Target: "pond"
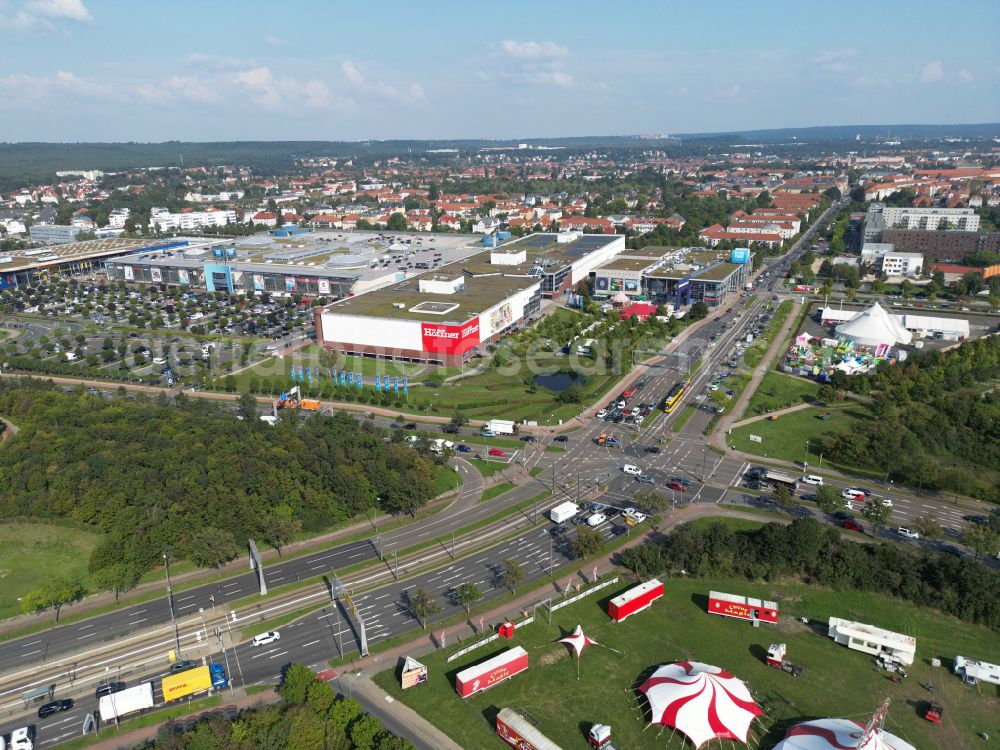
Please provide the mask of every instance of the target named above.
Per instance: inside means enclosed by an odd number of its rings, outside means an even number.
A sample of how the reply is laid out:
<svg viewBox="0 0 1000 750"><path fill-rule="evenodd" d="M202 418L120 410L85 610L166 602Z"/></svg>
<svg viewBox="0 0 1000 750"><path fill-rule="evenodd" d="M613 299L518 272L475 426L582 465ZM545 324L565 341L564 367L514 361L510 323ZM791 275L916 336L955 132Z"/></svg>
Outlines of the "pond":
<svg viewBox="0 0 1000 750"><path fill-rule="evenodd" d="M534 377L535 384L557 393L564 391L574 385L584 385L584 380L583 376L575 372L561 372L563 371L552 374L539 374Z"/></svg>

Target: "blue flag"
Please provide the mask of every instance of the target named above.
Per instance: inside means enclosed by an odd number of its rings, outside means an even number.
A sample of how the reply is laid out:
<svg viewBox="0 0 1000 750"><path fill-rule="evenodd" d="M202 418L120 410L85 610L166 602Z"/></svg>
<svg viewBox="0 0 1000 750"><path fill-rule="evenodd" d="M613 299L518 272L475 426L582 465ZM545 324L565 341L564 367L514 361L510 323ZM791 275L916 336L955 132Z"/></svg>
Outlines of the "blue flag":
<svg viewBox="0 0 1000 750"><path fill-rule="evenodd" d="M354 383L353 373L349 372L348 374L347 372L347 382L349 386L353 387Z"/></svg>
<svg viewBox="0 0 1000 750"><path fill-rule="evenodd" d="M374 388L377 392L381 390L380 388L381 380L380 375L375 375L374 378Z"/></svg>
<svg viewBox="0 0 1000 750"><path fill-rule="evenodd" d="M402 380L402 384L403 388L404 396L408 396L408 382L407 377L403 377Z"/></svg>
<svg viewBox="0 0 1000 750"><path fill-rule="evenodd" d="M356 377L356 381L358 389L361 390L363 386L362 376L359 372Z"/></svg>
<svg viewBox="0 0 1000 750"><path fill-rule="evenodd" d="M293 382L295 379L295 368L293 364L291 367L290 373L290 377Z"/></svg>
<svg viewBox="0 0 1000 750"><path fill-rule="evenodd" d="M306 379L312 382L312 375L311 370L308 366L306 369Z"/></svg>
<svg viewBox="0 0 1000 750"><path fill-rule="evenodd" d="M399 387L398 378L395 376L393 376L393 387L396 393L398 393Z"/></svg>

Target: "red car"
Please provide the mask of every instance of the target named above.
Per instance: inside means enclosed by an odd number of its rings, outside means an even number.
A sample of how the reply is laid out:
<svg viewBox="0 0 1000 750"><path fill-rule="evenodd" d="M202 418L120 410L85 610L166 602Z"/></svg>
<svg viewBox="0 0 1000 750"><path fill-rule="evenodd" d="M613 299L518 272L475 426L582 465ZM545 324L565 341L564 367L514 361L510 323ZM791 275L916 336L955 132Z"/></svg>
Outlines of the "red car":
<svg viewBox="0 0 1000 750"><path fill-rule="evenodd" d="M841 524L843 528L853 531L858 532L864 532L863 526L857 521L853 519L844 519Z"/></svg>
<svg viewBox="0 0 1000 750"><path fill-rule="evenodd" d="M488 451L489 456L494 456L501 457L505 456L505 452L500 449L495 447L491 447Z"/></svg>
<svg viewBox="0 0 1000 750"><path fill-rule="evenodd" d="M673 490L683 492L687 489L684 484L677 481L670 481L667 486Z"/></svg>

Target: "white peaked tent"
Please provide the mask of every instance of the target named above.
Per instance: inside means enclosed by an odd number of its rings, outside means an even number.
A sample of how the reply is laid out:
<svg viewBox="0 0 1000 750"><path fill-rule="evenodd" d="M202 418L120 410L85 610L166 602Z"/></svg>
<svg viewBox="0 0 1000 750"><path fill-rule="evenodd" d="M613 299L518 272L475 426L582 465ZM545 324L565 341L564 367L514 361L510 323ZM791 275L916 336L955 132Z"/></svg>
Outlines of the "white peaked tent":
<svg viewBox="0 0 1000 750"><path fill-rule="evenodd" d="M885 311L878 303L875 303L848 321L836 326L835 331L839 337L851 340L858 344L869 346L908 344L912 341L912 335L896 318Z"/></svg>
<svg viewBox="0 0 1000 750"><path fill-rule="evenodd" d="M630 299L622 290L613 295L611 301L615 304L623 305L628 303Z"/></svg>
<svg viewBox="0 0 1000 750"><path fill-rule="evenodd" d="M731 674L717 667L697 662L679 662L659 667L640 687L649 702L652 714L650 722L662 724L675 728L689 738L696 748L714 739L729 739L746 744L750 726L754 718L765 713L756 704L745 684Z"/></svg>
<svg viewBox="0 0 1000 750"><path fill-rule="evenodd" d="M848 748L862 750L917 750L913 745L882 729L876 727L868 731L864 725L845 719L820 719L799 724L791 728L786 734L784 739L775 746L773 750L842 750Z"/></svg>

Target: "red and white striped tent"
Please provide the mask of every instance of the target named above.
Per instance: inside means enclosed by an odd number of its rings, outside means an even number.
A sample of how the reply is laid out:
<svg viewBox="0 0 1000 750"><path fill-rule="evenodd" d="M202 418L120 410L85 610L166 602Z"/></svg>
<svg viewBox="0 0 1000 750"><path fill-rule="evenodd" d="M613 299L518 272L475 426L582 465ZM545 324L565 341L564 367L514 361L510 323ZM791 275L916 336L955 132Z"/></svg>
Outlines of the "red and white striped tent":
<svg viewBox="0 0 1000 750"><path fill-rule="evenodd" d="M801 723L788 730L784 739L775 746L774 750L915 750L913 745L881 728L872 728L848 719L837 719L827 718Z"/></svg>
<svg viewBox="0 0 1000 750"><path fill-rule="evenodd" d="M649 702L651 710L651 722L670 726L688 737L696 748L714 739L728 739L746 743L750 726L754 719L764 713L756 704L744 682L718 667L697 662L679 662L659 667L640 687Z"/></svg>

